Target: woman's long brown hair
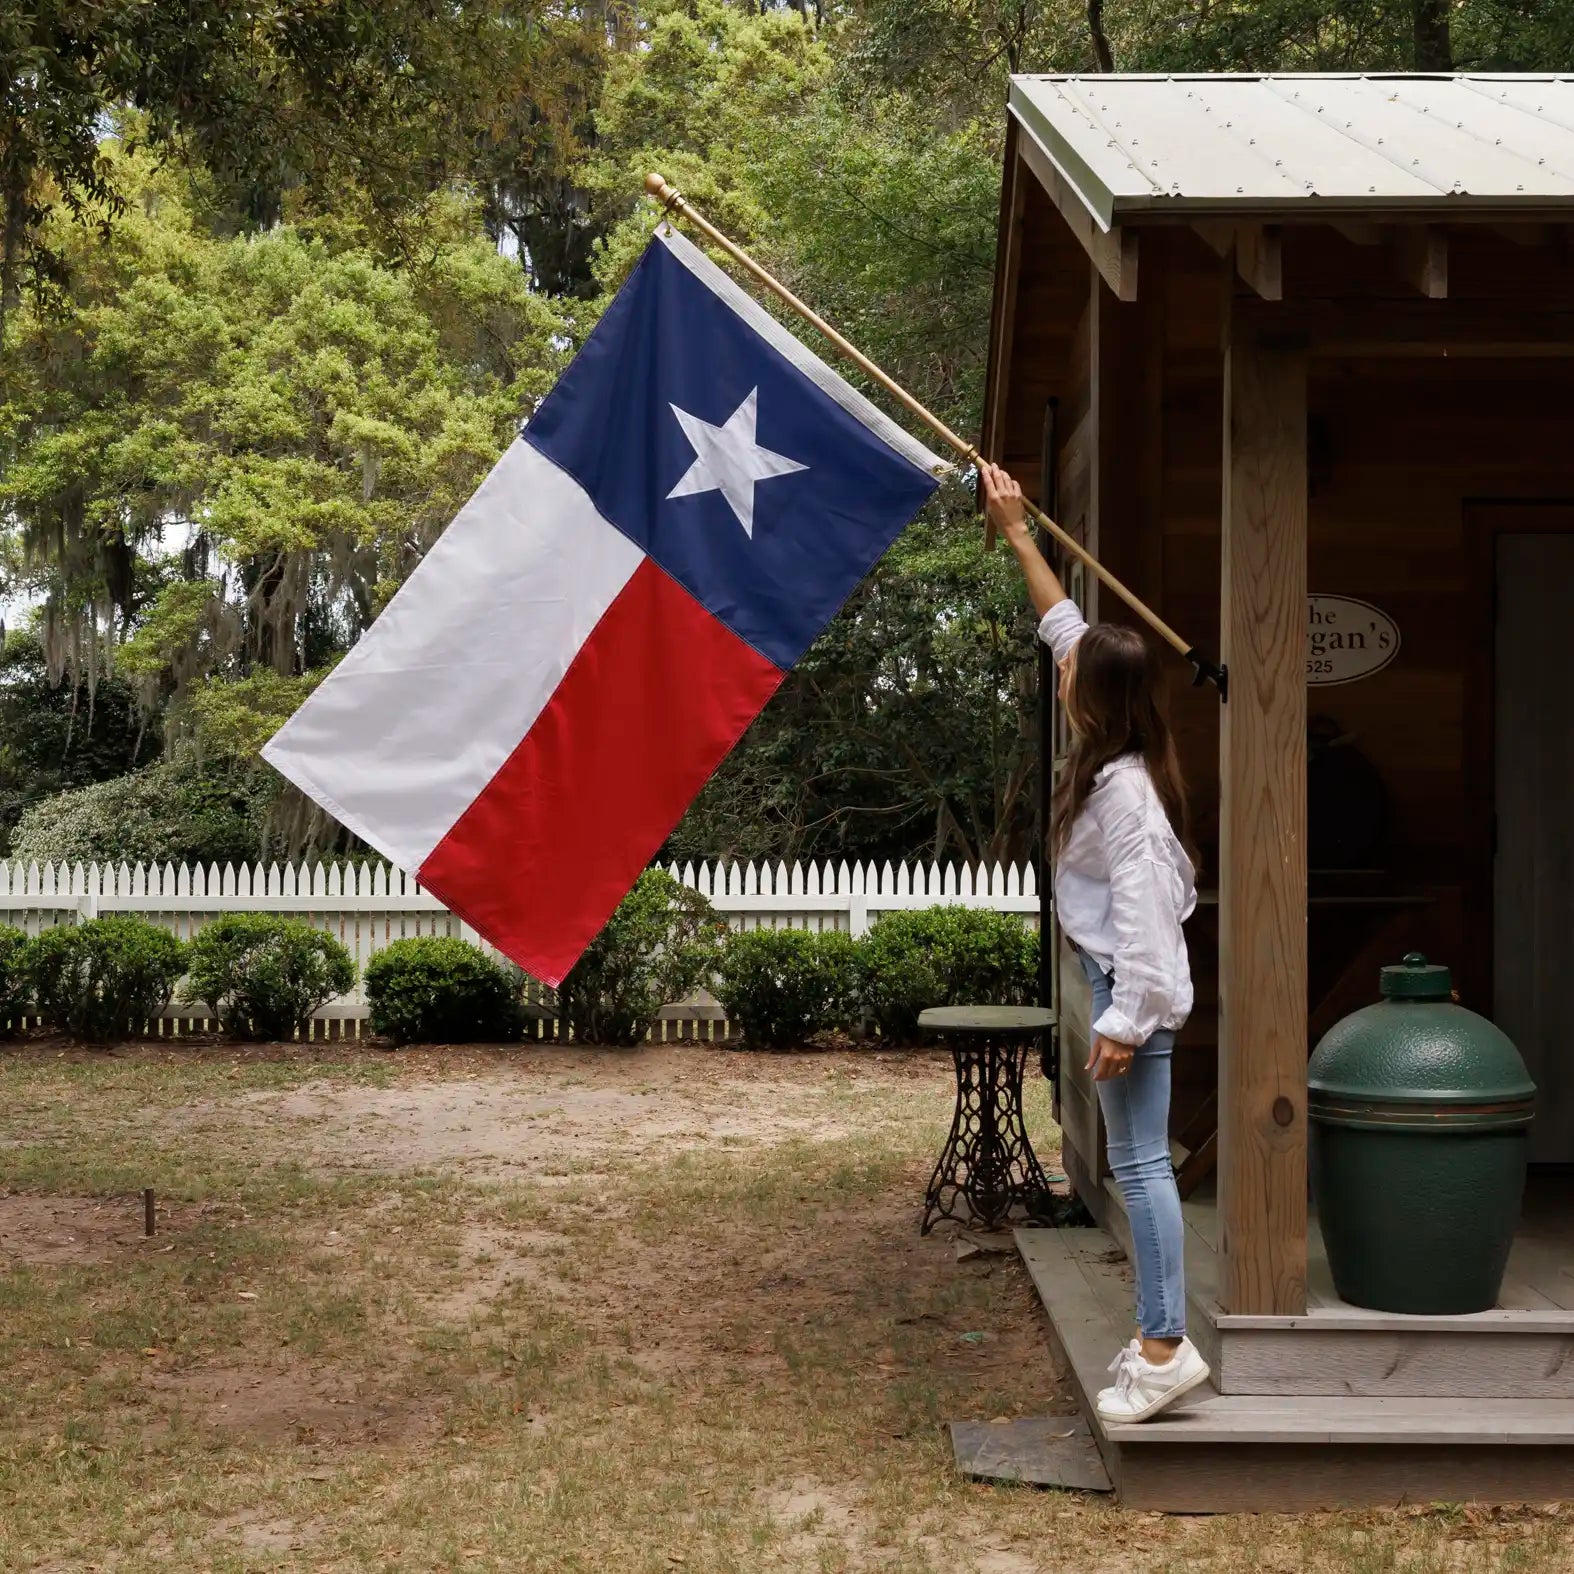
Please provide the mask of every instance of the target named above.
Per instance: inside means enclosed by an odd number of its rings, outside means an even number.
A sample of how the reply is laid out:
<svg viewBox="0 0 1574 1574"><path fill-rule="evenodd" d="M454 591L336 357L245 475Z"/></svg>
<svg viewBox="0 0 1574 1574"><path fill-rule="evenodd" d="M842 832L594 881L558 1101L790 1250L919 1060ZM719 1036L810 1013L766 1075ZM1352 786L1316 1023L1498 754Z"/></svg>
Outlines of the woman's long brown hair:
<svg viewBox="0 0 1574 1574"><path fill-rule="evenodd" d="M1058 856L1104 765L1121 756L1135 753L1142 757L1175 834L1196 867L1198 860L1191 836L1186 796L1173 737L1161 705L1162 679L1155 650L1138 631L1121 625L1101 624L1090 628L1078 642L1068 698L1073 739L1067 764L1053 795L1051 819L1051 848Z"/></svg>

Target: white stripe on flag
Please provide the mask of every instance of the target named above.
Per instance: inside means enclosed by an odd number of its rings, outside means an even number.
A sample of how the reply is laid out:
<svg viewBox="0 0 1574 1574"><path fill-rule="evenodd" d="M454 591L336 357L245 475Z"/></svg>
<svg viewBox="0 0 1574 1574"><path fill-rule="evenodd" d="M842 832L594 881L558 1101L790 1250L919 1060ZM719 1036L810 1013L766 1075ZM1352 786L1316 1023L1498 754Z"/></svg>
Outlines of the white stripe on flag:
<svg viewBox="0 0 1574 1574"><path fill-rule="evenodd" d="M529 445L517 439L367 633L262 752L269 763L373 847L407 871L416 871L521 742L597 623L643 560L642 550L600 516L582 486Z"/></svg>

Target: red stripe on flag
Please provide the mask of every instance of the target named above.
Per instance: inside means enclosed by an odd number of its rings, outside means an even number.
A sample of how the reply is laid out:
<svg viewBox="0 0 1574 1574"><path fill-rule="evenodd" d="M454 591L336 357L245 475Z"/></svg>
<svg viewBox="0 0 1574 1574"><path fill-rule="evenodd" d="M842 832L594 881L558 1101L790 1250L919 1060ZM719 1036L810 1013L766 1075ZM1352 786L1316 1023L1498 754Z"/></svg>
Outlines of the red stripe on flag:
<svg viewBox="0 0 1574 1574"><path fill-rule="evenodd" d="M784 673L741 640L649 559L638 568L587 639L524 740L434 850L419 872L422 884L534 977L555 986L605 923L700 789L776 689Z"/></svg>

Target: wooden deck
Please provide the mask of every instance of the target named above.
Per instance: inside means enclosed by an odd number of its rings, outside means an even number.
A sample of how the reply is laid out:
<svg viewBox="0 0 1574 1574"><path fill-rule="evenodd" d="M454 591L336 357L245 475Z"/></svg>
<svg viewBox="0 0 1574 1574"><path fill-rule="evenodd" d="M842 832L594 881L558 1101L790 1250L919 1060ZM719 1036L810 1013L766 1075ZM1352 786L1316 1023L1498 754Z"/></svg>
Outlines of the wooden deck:
<svg viewBox="0 0 1574 1574"><path fill-rule="evenodd" d="M1549 1501L1574 1496L1574 1398L1361 1393L1348 1389L1324 1394L1222 1393L1210 1386L1177 1411L1140 1426L1102 1426L1092 1409L1092 1397L1107 1381L1106 1364L1131 1333L1131 1280L1124 1256L1112 1236L1099 1229L1020 1229L1017 1244L1036 1285L1113 1482L1128 1506L1175 1511L1280 1510L1435 1501ZM1297 1341L1317 1333L1310 1316L1294 1330L1270 1330Z"/></svg>
<svg viewBox="0 0 1574 1574"><path fill-rule="evenodd" d="M1574 1400L1574 1186L1565 1178L1548 1176L1533 1181L1497 1309L1472 1315L1429 1317L1384 1312L1348 1305L1336 1293L1314 1214L1308 1232L1308 1308L1305 1316L1240 1316L1221 1311L1216 1290L1217 1212L1206 1196L1186 1203L1189 1330L1212 1367L1221 1393L1244 1395L1337 1395ZM1106 1219L1123 1250L1129 1245L1123 1206L1110 1182Z"/></svg>

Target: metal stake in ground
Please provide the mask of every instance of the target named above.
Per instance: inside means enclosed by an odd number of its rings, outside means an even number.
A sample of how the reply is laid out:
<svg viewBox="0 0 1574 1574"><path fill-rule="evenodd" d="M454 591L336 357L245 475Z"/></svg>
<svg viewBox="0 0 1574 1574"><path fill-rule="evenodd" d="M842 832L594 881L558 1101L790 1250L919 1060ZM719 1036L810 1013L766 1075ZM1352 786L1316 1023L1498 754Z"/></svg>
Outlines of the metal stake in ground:
<svg viewBox="0 0 1574 1574"><path fill-rule="evenodd" d="M979 451L937 417L736 244L698 213L664 177L654 172L646 175L645 188L670 213L686 220L822 334L836 348L967 461L976 465L984 462ZM1195 684L1213 681L1222 699L1227 697L1227 671L1186 641L1067 532L1035 504L1026 501L1027 513L1073 556L1079 560L1193 666ZM993 546L994 536L992 521L986 536L986 546Z"/></svg>
<svg viewBox="0 0 1574 1574"><path fill-rule="evenodd" d="M143 1192L144 1216L144 1237L153 1237L156 1232L156 1213L155 1194L153 1188L145 1188Z"/></svg>

